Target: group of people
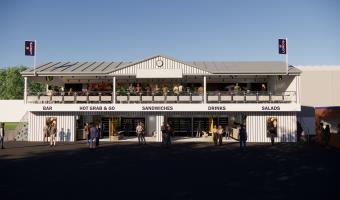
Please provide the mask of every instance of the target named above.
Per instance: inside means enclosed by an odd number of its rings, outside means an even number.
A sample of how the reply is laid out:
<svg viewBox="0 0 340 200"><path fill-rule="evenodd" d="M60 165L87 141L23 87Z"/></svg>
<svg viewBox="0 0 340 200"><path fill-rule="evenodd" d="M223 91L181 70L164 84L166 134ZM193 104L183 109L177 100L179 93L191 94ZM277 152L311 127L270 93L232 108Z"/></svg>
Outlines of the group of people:
<svg viewBox="0 0 340 200"><path fill-rule="evenodd" d="M90 149L94 149L98 147L99 145L99 140L102 134L103 129L102 125L103 124L99 122L97 123L90 123L86 122L84 126L84 130L85 134L87 137L88 144Z"/></svg>
<svg viewBox="0 0 340 200"><path fill-rule="evenodd" d="M221 125L214 125L214 127L212 131L213 141L215 146L220 145L222 145L223 134L225 133L227 139L229 136L229 134L227 130L225 132ZM245 150L246 146L247 136L246 130L244 125L241 125L240 129L239 130L239 136L240 148L241 150Z"/></svg>
<svg viewBox="0 0 340 200"><path fill-rule="evenodd" d="M124 94L127 92L131 94L132 95L137 95L141 93L145 93L148 96L152 95L152 93L156 95L162 95L166 96L170 93L173 95L179 95L183 93L189 93L191 92L195 94L198 93L203 93L203 87L201 86L193 87L195 86L190 87L186 86L186 87L181 83L166 84L165 83L160 85L158 83L152 84L146 84L143 87L141 83L136 83L134 84L130 83L127 88L120 84L117 85L117 90L118 96L120 93Z"/></svg>
<svg viewBox="0 0 340 200"><path fill-rule="evenodd" d="M46 142L48 142L48 138L50 138L50 145L51 147L56 145L57 129L56 125L56 121L51 118L51 119L46 121L46 124L43 129L44 137L43 141Z"/></svg>

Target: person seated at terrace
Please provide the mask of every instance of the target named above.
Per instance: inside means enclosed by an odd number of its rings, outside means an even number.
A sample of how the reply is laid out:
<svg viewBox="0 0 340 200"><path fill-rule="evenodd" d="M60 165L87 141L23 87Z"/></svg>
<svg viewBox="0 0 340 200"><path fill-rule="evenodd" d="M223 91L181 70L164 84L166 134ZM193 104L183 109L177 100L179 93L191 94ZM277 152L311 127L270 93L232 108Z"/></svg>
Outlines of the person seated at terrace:
<svg viewBox="0 0 340 200"><path fill-rule="evenodd" d="M128 92L131 94L134 94L135 92L135 86L134 88L133 84L130 84L128 88Z"/></svg>
<svg viewBox="0 0 340 200"><path fill-rule="evenodd" d="M178 87L179 94L181 94L183 91L183 87L182 82Z"/></svg>
<svg viewBox="0 0 340 200"><path fill-rule="evenodd" d="M151 89L148 83L145 88L146 94L148 96L152 95L151 94Z"/></svg>
<svg viewBox="0 0 340 200"><path fill-rule="evenodd" d="M178 95L179 93L179 89L176 83L173 88L173 91L174 95Z"/></svg>
<svg viewBox="0 0 340 200"><path fill-rule="evenodd" d="M69 88L68 95L71 96L73 95L73 89L71 88Z"/></svg>
<svg viewBox="0 0 340 200"><path fill-rule="evenodd" d="M234 87L234 92L235 94L239 94L241 90L240 86L239 86L237 82L236 85Z"/></svg>
<svg viewBox="0 0 340 200"><path fill-rule="evenodd" d="M142 91L141 88L140 84L138 82L135 88L135 92L138 94Z"/></svg>
<svg viewBox="0 0 340 200"><path fill-rule="evenodd" d="M167 96L168 92L168 88L165 84L162 89L164 97L165 96Z"/></svg>
<svg viewBox="0 0 340 200"><path fill-rule="evenodd" d="M155 84L155 86L153 88L153 92L155 95L159 94L160 90L159 86L157 85L159 84Z"/></svg>
<svg viewBox="0 0 340 200"><path fill-rule="evenodd" d="M264 84L262 84L261 87L261 91L267 91L266 85Z"/></svg>

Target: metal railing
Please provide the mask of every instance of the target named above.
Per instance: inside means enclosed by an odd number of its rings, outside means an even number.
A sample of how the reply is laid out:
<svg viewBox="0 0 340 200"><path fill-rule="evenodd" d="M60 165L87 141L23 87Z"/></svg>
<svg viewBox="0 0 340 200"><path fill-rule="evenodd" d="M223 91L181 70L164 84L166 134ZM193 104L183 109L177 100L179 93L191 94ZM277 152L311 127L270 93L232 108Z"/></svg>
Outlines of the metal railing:
<svg viewBox="0 0 340 200"><path fill-rule="evenodd" d="M70 93L62 92L38 93L34 94L30 93L27 97L27 103L61 103L65 104L70 103L114 103L114 99L117 104L144 103L183 103L181 104L190 103L204 103L204 98L203 93L193 92L183 92L179 93L169 92L136 92L132 93L128 92L122 93L117 92L115 96L111 91L98 91L94 92L74 92ZM207 91L206 103L211 103L296 103L297 101L295 91L288 91L279 93L252 91L228 92L224 91Z"/></svg>

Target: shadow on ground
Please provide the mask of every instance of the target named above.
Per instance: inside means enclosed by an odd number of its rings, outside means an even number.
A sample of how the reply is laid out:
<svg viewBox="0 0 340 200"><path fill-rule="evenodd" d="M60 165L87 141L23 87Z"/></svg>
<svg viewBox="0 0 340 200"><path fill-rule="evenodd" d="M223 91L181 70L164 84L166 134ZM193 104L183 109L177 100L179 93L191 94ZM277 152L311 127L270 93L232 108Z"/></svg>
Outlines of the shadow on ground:
<svg viewBox="0 0 340 200"><path fill-rule="evenodd" d="M56 199L73 198L80 199L109 197L111 199L298 199L324 199L339 194L340 172L339 149L327 149L315 145L295 144L278 144L272 147L267 144L249 144L246 152L241 152L237 143L232 143L221 146L215 147L208 143L178 143L166 148L157 143L140 146L134 143L103 143L98 149L92 150L87 149L86 144L74 143L59 144L54 148L42 143L13 143L7 145L7 149L0 151L0 169L2 173L0 187L1 199L24 199L33 197L38 198Z"/></svg>

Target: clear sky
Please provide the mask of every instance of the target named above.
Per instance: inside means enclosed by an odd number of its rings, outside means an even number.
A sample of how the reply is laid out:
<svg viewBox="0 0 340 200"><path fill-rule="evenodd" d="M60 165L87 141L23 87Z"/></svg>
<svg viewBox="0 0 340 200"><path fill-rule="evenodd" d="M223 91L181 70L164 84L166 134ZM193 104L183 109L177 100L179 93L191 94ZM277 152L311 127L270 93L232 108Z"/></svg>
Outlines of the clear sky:
<svg viewBox="0 0 340 200"><path fill-rule="evenodd" d="M34 58L24 55L24 40L37 40L37 64L52 61L135 61L155 55L161 54L187 61L207 61L211 60L222 61L285 60L284 56L278 54L278 38L287 37L288 41L289 63L293 65L340 65L340 0L334 0L162 0L95 0L91 1L61 0L0 0L0 67L5 67L19 65L31 66Z"/></svg>

